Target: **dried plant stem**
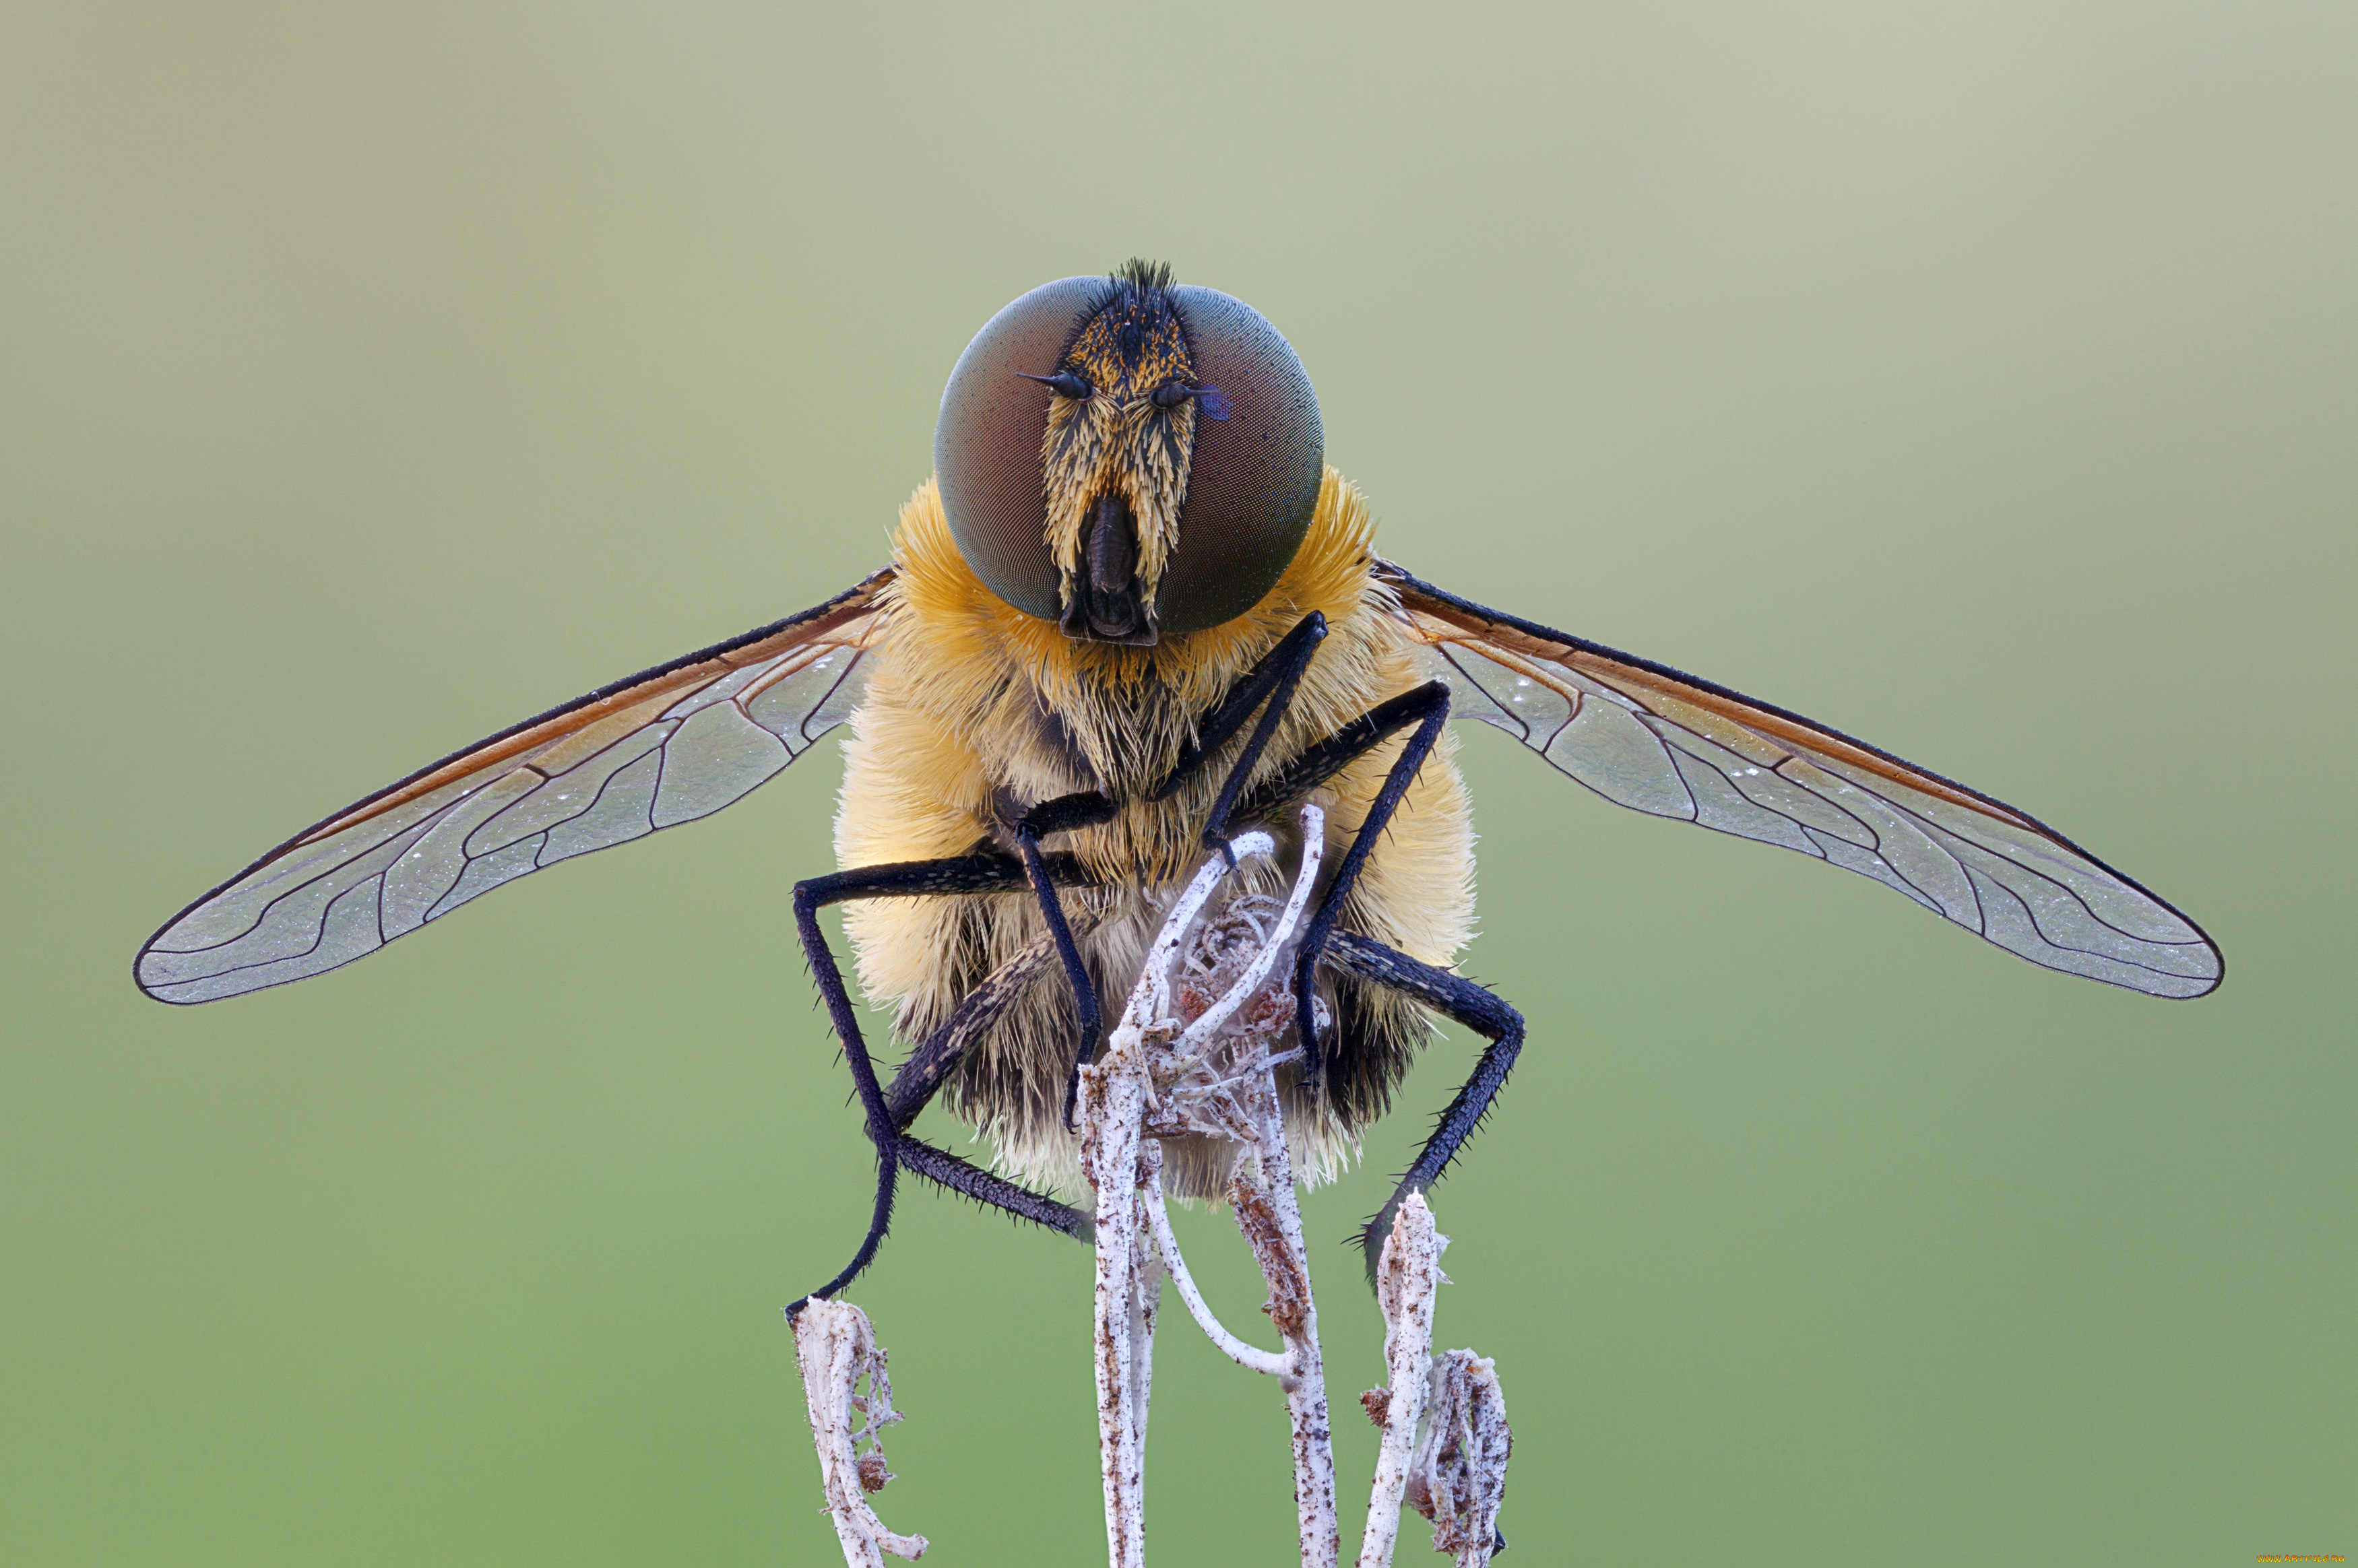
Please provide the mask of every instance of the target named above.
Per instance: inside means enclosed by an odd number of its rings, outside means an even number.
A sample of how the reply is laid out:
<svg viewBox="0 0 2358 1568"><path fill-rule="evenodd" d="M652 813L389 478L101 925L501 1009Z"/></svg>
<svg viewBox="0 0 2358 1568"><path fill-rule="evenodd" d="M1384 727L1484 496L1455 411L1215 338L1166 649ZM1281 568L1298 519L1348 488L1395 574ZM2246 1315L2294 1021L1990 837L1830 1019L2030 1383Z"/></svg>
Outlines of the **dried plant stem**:
<svg viewBox="0 0 2358 1568"><path fill-rule="evenodd" d="M1102 1478L1110 1568L1144 1568L1143 1450L1150 1382L1138 1336L1149 1260L1153 1255L1151 1234L1146 1234L1139 1184L1140 1127L1146 1076L1136 1050L1122 1054L1118 1047L1102 1065L1083 1068L1078 1111L1084 1130L1083 1170L1098 1193L1096 1217L1096 1325L1094 1350Z"/></svg>
<svg viewBox="0 0 2358 1568"><path fill-rule="evenodd" d="M793 1322L797 1356L829 1514L849 1568L882 1568L885 1553L906 1560L921 1558L929 1544L923 1536L903 1536L885 1528L866 1499L892 1478L885 1468L881 1440L882 1428L902 1419L893 1410L884 1352L876 1345L869 1318L855 1305L814 1297ZM863 1376L870 1388L865 1397L856 1391ZM856 1453L862 1441L870 1446L866 1455Z"/></svg>
<svg viewBox="0 0 2358 1568"><path fill-rule="evenodd" d="M1160 1046L1172 1038L1169 970L1181 941L1226 872L1227 862L1216 858L1195 877L1169 914L1101 1061L1081 1069L1077 1112L1082 1136L1081 1169L1097 1194L1094 1372L1098 1396L1101 1471L1110 1568L1144 1568L1143 1446L1151 1388L1151 1363L1141 1357L1138 1332L1150 1284L1159 1298L1163 1271L1144 1197L1151 1173L1141 1156L1144 1118L1152 1098L1148 1035ZM1235 846L1238 855L1267 854L1274 846L1266 834L1256 834Z"/></svg>
<svg viewBox="0 0 2358 1568"><path fill-rule="evenodd" d="M1293 1427L1295 1491L1303 1568L1332 1568L1339 1557L1329 1417L1294 1184L1272 1069L1282 1059L1260 1047L1240 1012L1258 1000L1307 908L1324 850L1324 815L1313 805L1302 809L1303 860L1288 899L1266 928L1253 921L1251 955L1217 997L1189 1021L1180 1018L1172 970L1197 918L1231 867L1227 857L1209 859L1173 906L1101 1062L1083 1071L1084 1172L1098 1191L1098 1326L1096 1358L1109 1554L1114 1568L1143 1568L1142 1455L1146 1377L1131 1346L1126 1305L1147 1282L1145 1260L1155 1260L1151 1283L1158 1290L1166 1271L1207 1335L1239 1364L1281 1379ZM1271 1289L1271 1315L1285 1344L1274 1356L1248 1345L1221 1326L1188 1275L1168 1223L1151 1134L1228 1138L1250 1151L1228 1193ZM1274 840L1257 831L1239 837L1230 847L1238 860L1271 853ZM1228 1038L1245 1030L1242 1046Z"/></svg>
<svg viewBox="0 0 2358 1568"><path fill-rule="evenodd" d="M1412 1194L1398 1210L1378 1267L1377 1293L1387 1325L1384 1346L1388 1387L1362 1397L1382 1433L1357 1568L1390 1568L1432 1368L1431 1343L1435 1297L1444 1279L1438 1261L1447 1239L1439 1235L1422 1194Z"/></svg>
<svg viewBox="0 0 2358 1568"><path fill-rule="evenodd" d="M1434 1524L1433 1549L1453 1554L1460 1568L1483 1568L1502 1544L1495 1527L1512 1443L1502 1395L1493 1361L1461 1348L1438 1357L1429 1382L1427 1427L1411 1461L1406 1501Z"/></svg>
<svg viewBox="0 0 2358 1568"><path fill-rule="evenodd" d="M1236 1336L1221 1324L1200 1292L1185 1265L1170 1223L1160 1182L1159 1157L1153 1159L1147 1184L1147 1213L1172 1281L1198 1325L1217 1347L1246 1369L1266 1375L1282 1377L1288 1373L1291 1365L1285 1354L1264 1350Z"/></svg>
<svg viewBox="0 0 2358 1568"><path fill-rule="evenodd" d="M1151 1389L1152 1328L1163 1275L1143 1203L1142 1123L1152 1094L1147 1051L1147 1033L1168 1039L1169 966L1192 921L1213 893L1228 867L1217 859L1199 871L1165 922L1101 1062L1081 1068L1076 1112L1082 1133L1082 1173L1097 1193L1094 1368L1098 1397L1101 1467L1110 1568L1142 1568L1144 1560L1143 1453ZM1238 841L1238 854L1267 854L1274 844L1266 834L1251 834Z"/></svg>
<svg viewBox="0 0 2358 1568"><path fill-rule="evenodd" d="M1167 1279L1213 1344L1242 1367L1277 1379L1287 1396L1302 1568L1338 1568L1340 1550L1331 1423L1310 1273L1276 1070L1297 1055L1278 1046L1296 1027L1292 993L1271 975L1292 950L1319 874L1325 836L1322 811L1301 807L1302 860L1284 903L1257 893L1236 898L1197 929L1220 884L1240 861L1274 853L1269 833L1247 832L1200 869L1174 903L1100 1060L1081 1069L1076 1106L1083 1173L1097 1194L1094 1368L1110 1568L1145 1568L1144 1456L1158 1302ZM1460 1350L1434 1359L1430 1344L1444 1246L1423 1195L1413 1193L1401 1206L1379 1263L1379 1301L1386 1320L1387 1387L1362 1397L1383 1433L1358 1568L1390 1568L1403 1504L1435 1521L1434 1546L1469 1568L1489 1562L1510 1438L1492 1364ZM926 1542L885 1531L861 1495L888 1480L875 1435L894 1415L882 1354L857 1307L813 1300L796 1325L797 1343L831 1515L852 1568L882 1568L882 1553L916 1557ZM1163 1139L1206 1140L1236 1150L1225 1195L1270 1292L1264 1309L1282 1343L1274 1352L1246 1342L1221 1325L1189 1272L1171 1225L1163 1184ZM871 1390L864 1400L853 1391L864 1374Z"/></svg>
<svg viewBox="0 0 2358 1568"><path fill-rule="evenodd" d="M1332 1428L1316 1328L1316 1314L1281 1108L1271 1076L1265 1072L1245 1085L1243 1096L1254 1126L1253 1164L1232 1178L1228 1194L1238 1227L1251 1249L1271 1292L1265 1308L1285 1344L1285 1370L1281 1376L1292 1424L1294 1487L1303 1568L1326 1568L1339 1561L1340 1543L1332 1451Z"/></svg>

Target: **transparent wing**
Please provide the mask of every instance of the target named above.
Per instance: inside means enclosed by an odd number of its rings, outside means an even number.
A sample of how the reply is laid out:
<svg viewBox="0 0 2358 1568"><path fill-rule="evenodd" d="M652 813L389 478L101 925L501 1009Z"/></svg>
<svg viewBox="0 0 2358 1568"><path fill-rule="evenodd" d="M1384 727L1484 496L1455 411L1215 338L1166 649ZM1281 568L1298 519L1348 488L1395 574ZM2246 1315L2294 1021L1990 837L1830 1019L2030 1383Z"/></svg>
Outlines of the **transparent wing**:
<svg viewBox="0 0 2358 1568"><path fill-rule="evenodd" d="M304 831L183 911L146 944L135 962L135 979L149 996L177 1004L208 1001L314 976L364 956L494 888L553 863L707 816L740 799L784 767L847 716L857 699L888 569L815 609L604 687L440 761Z"/></svg>
<svg viewBox="0 0 2358 1568"><path fill-rule="evenodd" d="M1816 723L1686 675L1462 600L1382 562L1377 577L1398 592L1401 616L1433 650L1457 715L1503 728L1564 773L1616 804L1808 854L1874 879L2008 951L2045 967L2166 998L2194 998L2217 988L2224 969L2216 944L2172 906L2025 813Z"/></svg>

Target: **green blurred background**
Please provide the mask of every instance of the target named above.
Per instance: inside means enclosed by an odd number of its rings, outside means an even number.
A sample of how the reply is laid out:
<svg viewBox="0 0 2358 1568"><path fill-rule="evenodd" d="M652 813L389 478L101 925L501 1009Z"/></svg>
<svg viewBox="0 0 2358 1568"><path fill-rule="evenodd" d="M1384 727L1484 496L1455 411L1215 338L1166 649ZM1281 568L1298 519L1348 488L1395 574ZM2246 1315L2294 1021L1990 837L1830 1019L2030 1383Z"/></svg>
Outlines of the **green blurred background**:
<svg viewBox="0 0 2358 1568"><path fill-rule="evenodd" d="M1003 11L684 5L14 5L0 12L0 633L7 664L0 918L0 1560L26 1565L831 1562L781 1303L834 1270L857 1237L869 1160L789 929L787 883L829 863L831 748L717 822L534 879L332 979L195 1011L141 1000L125 966L159 920L303 823L435 755L596 683L820 600L881 562L896 503L926 474L938 388L970 332L1022 288L1143 253L1260 305L1293 339L1320 385L1334 460L1370 492L1395 556L1462 592L1763 693L2028 806L2183 904L2231 955L2220 996L2170 1005L2038 971L1824 867L1606 808L1486 730L1465 747L1484 838L1483 932L1466 967L1526 1009L1533 1040L1502 1109L1436 1205L1454 1246L1439 1336L1498 1357L1519 1435L1505 1523L1520 1563L2235 1563L2271 1552L2358 1552L2358 1350L2353 1350L2351 633L2358 477L2358 16L2346 4L1436 9L1069 6ZM1099 1559L1085 1250L920 1194L863 1285L907 1408L883 1511L952 1564ZM1291 1562L1282 1404L1174 1322L1158 1374L1150 1496L1157 1562ZM1339 1244L1472 1058L1461 1035L1434 1047L1357 1176L1308 1202L1314 1238ZM1338 1414L1379 1370L1377 1315L1336 1244L1325 1312ZM1260 1300L1223 1218L1187 1216L1196 1260L1234 1322ZM1351 1517L1374 1447L1355 1419L1338 1433Z"/></svg>

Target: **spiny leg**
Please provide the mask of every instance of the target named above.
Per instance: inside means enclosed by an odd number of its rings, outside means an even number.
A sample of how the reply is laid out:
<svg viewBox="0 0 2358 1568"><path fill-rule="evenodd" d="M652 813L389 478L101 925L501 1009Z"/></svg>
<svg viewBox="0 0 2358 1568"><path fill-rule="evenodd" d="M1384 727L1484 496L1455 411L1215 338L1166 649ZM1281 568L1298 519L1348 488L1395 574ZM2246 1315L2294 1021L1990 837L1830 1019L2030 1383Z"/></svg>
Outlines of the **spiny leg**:
<svg viewBox="0 0 2358 1568"><path fill-rule="evenodd" d="M1087 1217L912 1138L905 1131L951 1063L983 1026L960 1011L913 1056L909 1066L925 1066L916 1077L897 1074L890 1101L879 1084L846 987L816 917L819 907L858 898L1010 891L1019 878L1033 889L1076 1003L1078 1036L1066 1095L1065 1119L1070 1125L1081 1065L1094 1050L1100 1020L1097 997L1055 888L1088 880L1068 855L1045 856L1038 846L1044 836L1108 821L1120 807L1100 791L1070 794L1035 806L1014 825L1018 860L986 852L948 860L866 868L808 880L795 888L797 931L850 1065L879 1159L878 1192L871 1226L851 1264L816 1294L833 1296L870 1264L889 1226L901 1164L979 1201L1086 1239L1090 1233ZM1168 798L1260 707L1263 715L1226 778L1207 819L1203 841L1227 850L1225 829L1243 784L1287 710L1310 658L1327 632L1324 614L1314 611L1278 642L1198 728L1197 735L1147 798ZM1003 1008L1008 997L969 997L982 1007Z"/></svg>
<svg viewBox="0 0 2358 1568"><path fill-rule="evenodd" d="M1301 1082L1316 1083L1323 1057L1314 1022L1314 990L1315 967L1334 935L1345 901L1448 719L1449 691L1444 683L1435 680L1381 703L1305 752L1275 778L1254 792L1251 806L1271 811L1308 793L1399 730L1413 723L1416 727L1392 765L1325 893L1295 954L1293 988L1303 1058Z"/></svg>
<svg viewBox="0 0 2358 1568"><path fill-rule="evenodd" d="M1334 932L1326 955L1329 964L1347 974L1407 996L1470 1028L1490 1042L1468 1079L1439 1118L1433 1132L1378 1215L1368 1223L1360 1237L1371 1281L1396 1212L1410 1193L1429 1190L1477 1127L1510 1073L1525 1038L1525 1022L1518 1011L1485 988L1454 973L1421 962L1369 938L1346 931Z"/></svg>
<svg viewBox="0 0 2358 1568"><path fill-rule="evenodd" d="M1263 714L1227 775L1207 817L1202 842L1220 849L1233 866L1225 830L1242 786L1284 716L1310 659L1327 633L1324 613L1312 611L1264 655L1198 727L1195 739L1183 750L1169 773L1144 795L1150 801L1164 800L1201 769L1209 754L1233 736L1258 706ZM1076 1043L1063 1109L1065 1124L1071 1128L1077 1095L1079 1069L1095 1051L1102 1017L1096 992L1037 848L1046 835L1109 821L1120 808L1103 792L1088 791L1060 796L1033 806L1014 826L1014 837L1076 1002Z"/></svg>
<svg viewBox="0 0 2358 1568"><path fill-rule="evenodd" d="M902 1164L953 1191L1084 1240L1092 1238L1090 1217L976 1167L952 1154L908 1135L908 1129L965 1053L994 1026L1016 998L1040 977L1054 954L1051 946L1036 944L1001 967L966 996L941 1026L908 1056L885 1091L886 1108L899 1135L893 1147Z"/></svg>
<svg viewBox="0 0 2358 1568"><path fill-rule="evenodd" d="M1068 1130L1073 1124L1080 1068L1094 1052L1102 1020L1097 994L1052 881L1038 839L1045 833L1058 829L1041 826L1043 820L1080 827L1109 818L1118 808L1109 797L1094 793L1061 797L1035 808L1018 824L1015 834L1022 860L1076 1001L1076 1040L1062 1117Z"/></svg>
<svg viewBox="0 0 2358 1568"><path fill-rule="evenodd" d="M871 1262L890 1223L901 1163L977 1199L1068 1233L1087 1234L1085 1217L905 1135L878 1080L847 986L817 920L818 911L829 904L868 898L1001 892L1022 888L1031 878L1027 864L992 850L961 857L860 868L802 881L793 891L797 933L854 1079L879 1162L877 1195L869 1229L849 1266L813 1294L832 1298ZM1087 873L1067 855L1044 858L1033 857L1043 881L1084 882ZM786 1309L791 1317L811 1298L805 1295Z"/></svg>
<svg viewBox="0 0 2358 1568"><path fill-rule="evenodd" d="M904 1132L939 1090L953 1067L1000 1020L1021 994L1036 981L1056 957L1053 942L1037 940L1007 960L968 992L949 1015L901 1065L884 1093L894 1125Z"/></svg>
<svg viewBox="0 0 2358 1568"><path fill-rule="evenodd" d="M1225 779L1206 819L1202 843L1227 851L1226 828L1244 784L1286 712L1310 660L1328 631L1324 614L1314 611L1262 657L1198 728L1196 739L1183 750L1168 775L1144 796L1149 802L1165 800L1201 768L1209 753L1227 742L1253 709L1266 701L1261 719Z"/></svg>
<svg viewBox="0 0 2358 1568"><path fill-rule="evenodd" d="M899 1163L940 1185L981 1203L1087 1242L1094 1238L1090 1216L1009 1181L909 1134L908 1130L951 1066L997 1022L1025 985L1037 977L1041 965L1030 964L994 975L955 1010L950 1020L911 1055L885 1091L887 1108L897 1132L892 1150Z"/></svg>

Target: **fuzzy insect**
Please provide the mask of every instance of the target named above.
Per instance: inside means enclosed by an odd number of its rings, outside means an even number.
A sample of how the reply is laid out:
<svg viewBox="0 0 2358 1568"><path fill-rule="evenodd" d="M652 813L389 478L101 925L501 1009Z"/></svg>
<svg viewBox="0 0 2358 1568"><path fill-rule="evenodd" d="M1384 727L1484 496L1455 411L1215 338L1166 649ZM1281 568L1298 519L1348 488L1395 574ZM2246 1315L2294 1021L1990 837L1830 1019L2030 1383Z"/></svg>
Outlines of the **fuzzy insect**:
<svg viewBox="0 0 2358 1568"><path fill-rule="evenodd" d="M1250 306L1136 262L1111 277L1062 279L1022 295L983 328L951 372L936 430L936 471L903 508L891 566L817 608L613 684L443 759L302 832L165 924L134 962L139 987L162 1001L204 1002L327 972L535 869L712 814L776 773L841 722L850 724L834 872L796 884L796 925L859 1091L880 1170L871 1224L849 1267L815 1294L836 1294L874 1257L903 1170L1082 1238L1089 1218L1041 1191L1073 1173L1072 1086L1106 1031L1098 997L1123 994L1194 859L1250 825L1284 836L1302 800L1323 806L1328 841L1317 906L1290 961L1300 1058L1283 1084L1290 1136L1312 1178L1332 1173L1388 1104L1438 1012L1490 1044L1366 1238L1372 1257L1400 1201L1436 1181L1501 1087L1525 1037L1520 1013L1449 968L1471 929L1474 838L1446 720L1473 718L1505 730L1561 772L1617 805L1807 854L1864 875L2033 963L2167 998L2206 994L2223 974L2217 946L2173 907L2022 811L1817 723L1696 677L1463 600L1379 557L1366 503L1325 460L1315 391L1290 344ZM889 1085L880 1077L817 913L843 903L861 986L916 1046ZM935 1095L995 1141L1001 1170L982 1171L906 1130ZM1226 1155L1181 1142L1167 1151L1166 1181L1183 1194L1218 1191ZM1242 899L1277 892L1283 874L1264 865L1232 879Z"/></svg>

